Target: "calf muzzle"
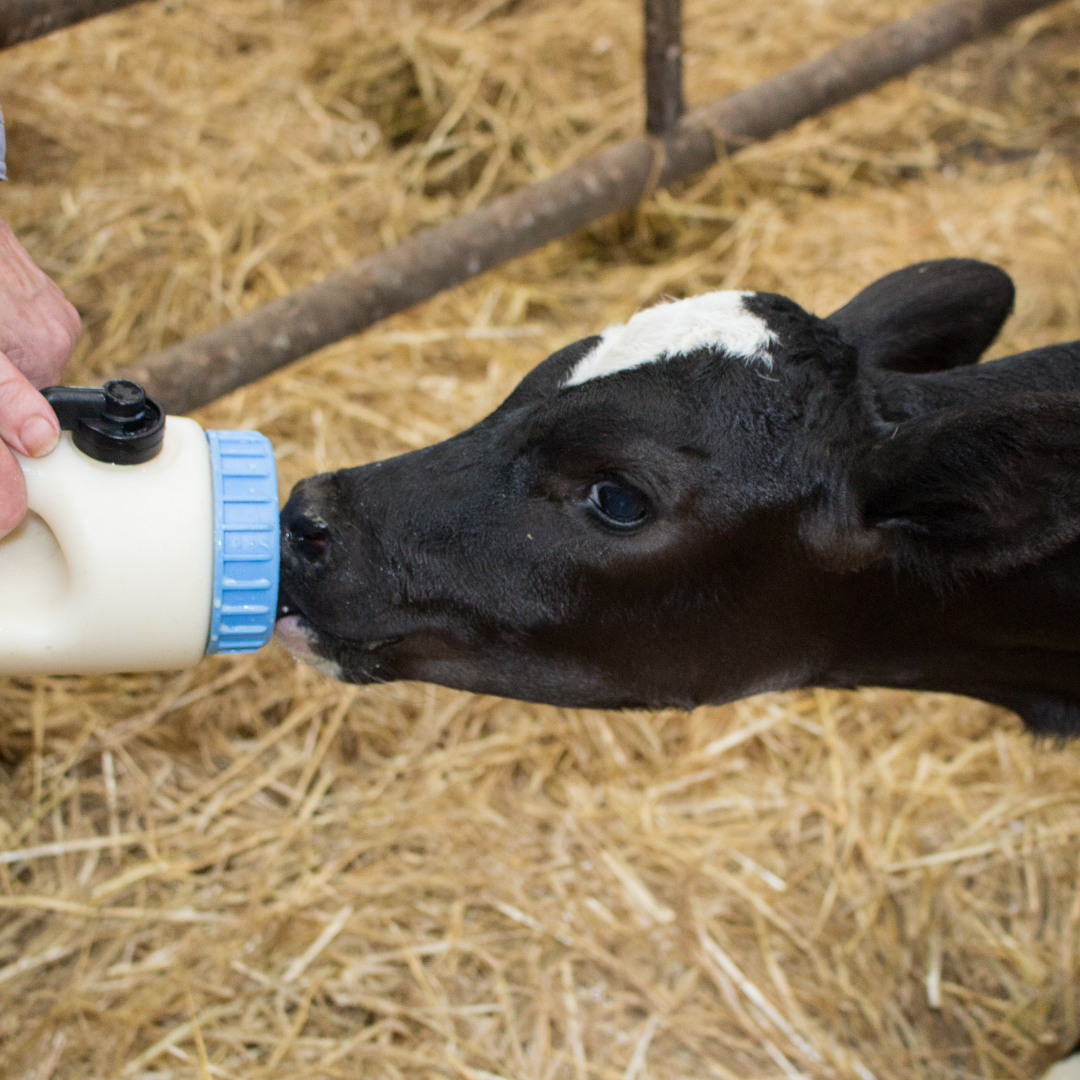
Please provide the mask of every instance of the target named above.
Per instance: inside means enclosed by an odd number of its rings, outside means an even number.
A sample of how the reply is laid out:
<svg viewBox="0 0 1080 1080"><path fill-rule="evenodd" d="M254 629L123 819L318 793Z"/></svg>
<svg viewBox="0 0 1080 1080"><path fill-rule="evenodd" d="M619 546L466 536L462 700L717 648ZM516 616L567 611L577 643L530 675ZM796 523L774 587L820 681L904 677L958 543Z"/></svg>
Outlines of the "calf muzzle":
<svg viewBox="0 0 1080 1080"><path fill-rule="evenodd" d="M326 559L331 541L331 528L314 506L309 493L310 483L303 480L295 489L281 513L281 536L283 549L290 557L303 563L315 565Z"/></svg>

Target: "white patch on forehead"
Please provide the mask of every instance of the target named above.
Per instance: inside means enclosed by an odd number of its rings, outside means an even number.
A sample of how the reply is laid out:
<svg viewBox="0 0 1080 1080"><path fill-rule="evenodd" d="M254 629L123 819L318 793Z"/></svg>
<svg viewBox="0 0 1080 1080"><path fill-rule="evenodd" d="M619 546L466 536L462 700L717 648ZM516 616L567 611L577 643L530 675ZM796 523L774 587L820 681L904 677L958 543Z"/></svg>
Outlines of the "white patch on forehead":
<svg viewBox="0 0 1080 1080"><path fill-rule="evenodd" d="M600 342L576 364L562 386L567 387L653 362L690 354L698 349L711 347L747 361L758 361L771 370L772 358L767 348L779 339L760 317L746 309L744 299L754 293L742 291L720 291L672 302L662 303L635 314L627 323L610 327L602 333Z"/></svg>

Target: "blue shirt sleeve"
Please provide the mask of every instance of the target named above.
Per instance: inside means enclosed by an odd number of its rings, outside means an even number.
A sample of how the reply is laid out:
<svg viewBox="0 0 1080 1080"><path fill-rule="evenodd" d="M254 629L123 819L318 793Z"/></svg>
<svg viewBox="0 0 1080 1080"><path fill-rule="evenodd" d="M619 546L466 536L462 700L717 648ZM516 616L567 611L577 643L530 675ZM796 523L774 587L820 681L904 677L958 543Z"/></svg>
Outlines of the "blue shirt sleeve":
<svg viewBox="0 0 1080 1080"><path fill-rule="evenodd" d="M6 155L6 140L4 128L3 113L0 109L0 180L7 180Z"/></svg>

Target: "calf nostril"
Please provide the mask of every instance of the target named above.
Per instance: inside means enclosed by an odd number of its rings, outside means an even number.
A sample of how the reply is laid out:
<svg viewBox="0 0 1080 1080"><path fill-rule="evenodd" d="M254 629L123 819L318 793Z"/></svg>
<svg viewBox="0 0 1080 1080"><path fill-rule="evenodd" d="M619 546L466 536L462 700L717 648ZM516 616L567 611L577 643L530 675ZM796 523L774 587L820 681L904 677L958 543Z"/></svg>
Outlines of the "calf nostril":
<svg viewBox="0 0 1080 1080"><path fill-rule="evenodd" d="M282 514L282 529L285 535L284 539L300 557L311 563L318 563L329 547L330 535L329 527L320 517L310 517L306 514Z"/></svg>
<svg viewBox="0 0 1080 1080"><path fill-rule="evenodd" d="M316 562L325 556L329 545L330 535L329 527L320 520L306 517L289 523L286 528L288 538L295 552L307 561Z"/></svg>
<svg viewBox="0 0 1080 1080"><path fill-rule="evenodd" d="M320 512L320 508L313 498L311 480L299 483L282 509L280 519L283 543L299 558L312 563L320 561L327 555L331 538L331 529Z"/></svg>

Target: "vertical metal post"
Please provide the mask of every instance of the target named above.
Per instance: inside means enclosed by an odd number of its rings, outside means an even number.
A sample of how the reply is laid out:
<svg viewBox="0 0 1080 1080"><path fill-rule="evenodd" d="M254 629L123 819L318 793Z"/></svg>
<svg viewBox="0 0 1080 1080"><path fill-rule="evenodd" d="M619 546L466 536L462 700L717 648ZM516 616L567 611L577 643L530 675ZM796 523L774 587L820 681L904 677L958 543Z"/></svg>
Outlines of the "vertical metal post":
<svg viewBox="0 0 1080 1080"><path fill-rule="evenodd" d="M659 136L669 133L679 121L684 109L682 84L681 0L644 0L645 78L647 108L646 129L649 134Z"/></svg>

